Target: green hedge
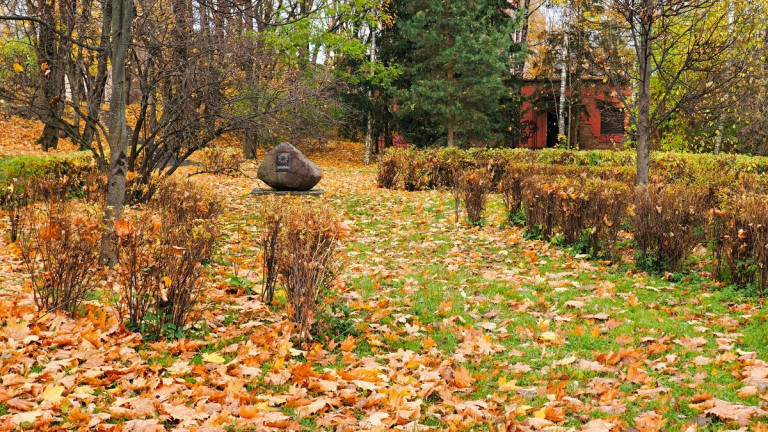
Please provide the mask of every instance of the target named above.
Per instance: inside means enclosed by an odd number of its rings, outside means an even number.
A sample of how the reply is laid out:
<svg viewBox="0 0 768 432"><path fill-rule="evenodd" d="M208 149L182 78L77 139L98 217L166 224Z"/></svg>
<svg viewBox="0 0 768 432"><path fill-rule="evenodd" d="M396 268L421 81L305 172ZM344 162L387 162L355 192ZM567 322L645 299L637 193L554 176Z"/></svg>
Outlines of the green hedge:
<svg viewBox="0 0 768 432"><path fill-rule="evenodd" d="M441 148L418 150L392 148L383 153L379 169L379 183L380 187L411 190L423 190L450 187L456 172L477 168L488 169L493 185L498 185L508 170L516 166L530 167L533 174L552 174L574 175L579 173L629 182L634 182L636 154L631 151L607 151L603 150L583 151L555 149L531 150L525 149ZM768 157L725 154L720 155L667 152L652 152L651 157L650 177L652 182L663 183L680 183L709 188L712 195L722 194L723 189L730 188L760 193L768 192Z"/></svg>
<svg viewBox="0 0 768 432"><path fill-rule="evenodd" d="M77 196L84 196L89 185L95 184L97 171L91 155L83 152L70 155L58 156L19 156L0 160L0 208L6 211L10 226L10 238L12 242L17 240L22 219L23 209L36 201L52 199L65 199Z"/></svg>
<svg viewBox="0 0 768 432"><path fill-rule="evenodd" d="M89 177L97 170L90 154L85 152L79 152L69 155L19 156L0 160L0 190L7 194L12 188L14 194L22 194L26 192L29 186L44 186L40 183L47 181L60 180L66 184L69 193L80 190L87 184Z"/></svg>

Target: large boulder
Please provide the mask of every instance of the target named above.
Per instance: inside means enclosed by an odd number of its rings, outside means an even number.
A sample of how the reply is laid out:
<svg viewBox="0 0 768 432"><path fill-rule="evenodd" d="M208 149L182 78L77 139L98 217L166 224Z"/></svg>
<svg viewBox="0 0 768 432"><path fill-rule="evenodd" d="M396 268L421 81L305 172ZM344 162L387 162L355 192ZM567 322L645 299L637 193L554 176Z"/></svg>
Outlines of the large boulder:
<svg viewBox="0 0 768 432"><path fill-rule="evenodd" d="M307 191L313 188L322 178L322 174L318 167L290 143L283 143L268 152L258 170L258 178L274 189L281 191Z"/></svg>

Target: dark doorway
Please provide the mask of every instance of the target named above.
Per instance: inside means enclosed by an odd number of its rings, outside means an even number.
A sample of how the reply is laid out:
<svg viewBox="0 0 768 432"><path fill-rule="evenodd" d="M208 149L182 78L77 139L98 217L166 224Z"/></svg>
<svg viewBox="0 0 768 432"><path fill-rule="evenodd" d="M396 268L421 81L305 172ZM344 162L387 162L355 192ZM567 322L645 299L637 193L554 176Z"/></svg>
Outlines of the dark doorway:
<svg viewBox="0 0 768 432"><path fill-rule="evenodd" d="M550 148L556 146L558 141L558 127L557 114L548 111L547 116L546 144L546 147Z"/></svg>
<svg viewBox="0 0 768 432"><path fill-rule="evenodd" d="M547 123L546 144L546 148L557 147L558 141L559 123L557 114L553 112L547 112ZM569 119L566 114L564 121L565 121L565 129L567 132L569 125Z"/></svg>

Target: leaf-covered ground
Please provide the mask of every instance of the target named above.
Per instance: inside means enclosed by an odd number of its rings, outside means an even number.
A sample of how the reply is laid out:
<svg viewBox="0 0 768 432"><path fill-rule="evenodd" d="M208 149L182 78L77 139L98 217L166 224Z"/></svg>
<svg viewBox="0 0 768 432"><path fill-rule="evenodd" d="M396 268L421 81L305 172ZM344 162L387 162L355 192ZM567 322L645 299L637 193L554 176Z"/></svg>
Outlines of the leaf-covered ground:
<svg viewBox="0 0 768 432"><path fill-rule="evenodd" d="M474 228L455 222L451 197L447 192L407 192L376 189L374 168L355 165L357 148L343 146L315 156L326 173L320 186L350 228L341 275L317 344L295 345L281 296L271 307L258 301L261 272L257 245L259 199L248 195L255 182L243 177L194 176L195 180L213 185L225 200L224 231L214 263L209 266L195 328L187 339L170 342L147 342L118 325L105 295L109 282L102 284L102 294L88 301L82 318L36 314L15 249L4 234L0 249L0 428L122 430L406 430L682 431L767 430L768 330L763 302L724 289L695 273L673 282L636 272L628 263L607 267L541 241L526 240L522 228L503 226L500 202L492 198L486 227Z"/></svg>

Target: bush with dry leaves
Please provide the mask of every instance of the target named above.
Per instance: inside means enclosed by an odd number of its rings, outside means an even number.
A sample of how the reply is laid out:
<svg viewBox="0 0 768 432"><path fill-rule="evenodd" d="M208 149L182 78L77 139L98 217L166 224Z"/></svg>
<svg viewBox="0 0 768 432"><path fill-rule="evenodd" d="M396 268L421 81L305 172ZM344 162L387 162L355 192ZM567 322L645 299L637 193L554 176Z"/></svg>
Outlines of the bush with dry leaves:
<svg viewBox="0 0 768 432"><path fill-rule="evenodd" d="M62 310L72 314L94 289L92 282L99 264L99 247L101 236L99 209L88 206L77 207L71 201L51 199L38 205L24 208L24 223L19 230L19 239L18 244L22 261L29 275L33 291L35 304L39 312Z"/></svg>
<svg viewBox="0 0 768 432"><path fill-rule="evenodd" d="M721 280L730 282L741 288L753 287L763 296L768 289L768 225L768 196L762 195L747 194L732 198L724 207L724 210L718 209L711 210L710 241L713 247L718 267L717 272Z"/></svg>
<svg viewBox="0 0 768 432"><path fill-rule="evenodd" d="M705 190L678 184L653 184L636 188L634 213L632 228L638 251L638 264L645 269L659 271L679 271L692 252L695 245L702 240L703 229L708 209Z"/></svg>
<svg viewBox="0 0 768 432"><path fill-rule="evenodd" d="M115 226L120 253L117 274L116 304L122 319L127 319L127 324L133 328L156 336L175 337L181 336L200 294L203 272L202 263L210 260L218 230L216 220L220 212L220 203L206 191L198 187L169 180L160 185L145 209L117 222Z"/></svg>
<svg viewBox="0 0 768 432"><path fill-rule="evenodd" d="M339 251L340 240L344 237L344 230L335 211L326 204L316 203L306 203L296 204L277 198L266 203L263 217L264 229L261 244L264 251L264 286L262 297L270 303L278 284L284 289L290 312L300 339L307 340L311 338L310 332L325 299L330 291L330 286L340 268Z"/></svg>
<svg viewBox="0 0 768 432"><path fill-rule="evenodd" d="M468 221L474 225L482 224L484 211L488 196L491 190L490 186L491 180L489 171L485 169L476 169L471 171L457 172L454 187L454 195L457 202L463 203L466 213Z"/></svg>

